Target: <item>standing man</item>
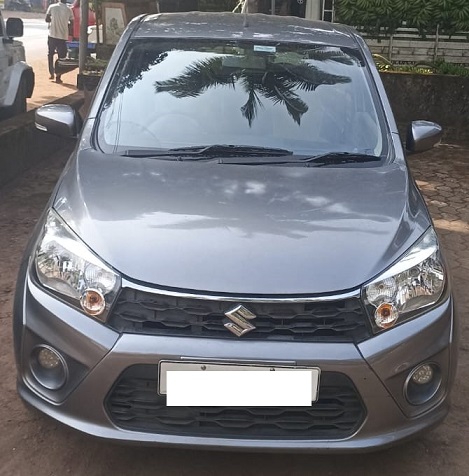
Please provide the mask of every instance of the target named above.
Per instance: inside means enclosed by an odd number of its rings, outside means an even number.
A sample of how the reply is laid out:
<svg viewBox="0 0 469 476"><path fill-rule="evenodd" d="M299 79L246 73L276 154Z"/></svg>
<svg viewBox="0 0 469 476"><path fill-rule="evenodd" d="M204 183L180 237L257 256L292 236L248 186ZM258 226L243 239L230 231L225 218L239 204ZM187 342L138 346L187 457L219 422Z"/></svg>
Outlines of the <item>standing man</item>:
<svg viewBox="0 0 469 476"><path fill-rule="evenodd" d="M73 24L73 14L71 10L67 5L65 0L60 0L60 3L52 4L47 9L45 21L50 24L49 28L48 45L48 62L50 77L53 81L55 72L54 65L54 54L57 52L59 60L67 57L67 48L66 44L69 34L69 23ZM56 83L62 83L61 74L56 74L55 79Z"/></svg>

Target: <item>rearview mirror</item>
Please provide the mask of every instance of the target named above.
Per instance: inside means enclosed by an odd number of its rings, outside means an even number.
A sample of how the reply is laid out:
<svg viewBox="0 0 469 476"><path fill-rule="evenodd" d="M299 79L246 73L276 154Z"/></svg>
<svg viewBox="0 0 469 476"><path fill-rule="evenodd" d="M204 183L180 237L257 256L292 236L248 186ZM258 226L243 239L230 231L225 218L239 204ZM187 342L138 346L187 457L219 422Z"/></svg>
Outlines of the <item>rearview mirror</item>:
<svg viewBox="0 0 469 476"><path fill-rule="evenodd" d="M412 153L419 153L430 149L436 145L441 141L443 131L440 125L433 122L425 121L419 120L421 121L413 121L409 126L407 131L406 150Z"/></svg>
<svg viewBox="0 0 469 476"><path fill-rule="evenodd" d="M35 124L37 129L66 138L76 138L81 130L82 124L81 118L75 110L70 105L51 104L40 107L36 110L35 117Z"/></svg>
<svg viewBox="0 0 469 476"><path fill-rule="evenodd" d="M23 23L22 19L18 18L8 18L6 22L6 36L9 38L13 38L22 37L23 35Z"/></svg>

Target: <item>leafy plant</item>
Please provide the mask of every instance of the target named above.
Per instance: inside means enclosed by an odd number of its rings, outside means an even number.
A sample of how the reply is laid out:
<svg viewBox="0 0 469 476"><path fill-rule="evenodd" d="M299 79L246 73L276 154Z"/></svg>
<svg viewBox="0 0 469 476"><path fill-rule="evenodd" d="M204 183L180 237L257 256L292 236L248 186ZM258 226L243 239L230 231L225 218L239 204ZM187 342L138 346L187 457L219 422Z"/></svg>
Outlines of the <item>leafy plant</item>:
<svg viewBox="0 0 469 476"><path fill-rule="evenodd" d="M421 74L441 74L446 75L469 76L469 68L463 66L445 62L444 60L439 60L431 64L422 63L408 64L399 64L393 63L383 56L374 53L373 57L378 70L382 72L405 72Z"/></svg>
<svg viewBox="0 0 469 476"><path fill-rule="evenodd" d="M383 56L382 56L378 54L373 54L373 58L375 62L376 66L379 71L395 71L394 66L392 62Z"/></svg>
<svg viewBox="0 0 469 476"><path fill-rule="evenodd" d="M90 57L88 57L87 59L86 57L85 70L85 74L102 74L106 68L108 63L108 60L98 59Z"/></svg>
<svg viewBox="0 0 469 476"><path fill-rule="evenodd" d="M459 65L446 62L442 60L438 60L434 65L438 74L442 74L462 76L469 76L469 68Z"/></svg>
<svg viewBox="0 0 469 476"><path fill-rule="evenodd" d="M396 29L403 25L418 29L422 37L436 32L438 26L441 33L452 36L456 31L469 31L469 0L340 0L336 0L336 11L338 21L359 27L369 35L378 38L383 35L389 35L395 33Z"/></svg>

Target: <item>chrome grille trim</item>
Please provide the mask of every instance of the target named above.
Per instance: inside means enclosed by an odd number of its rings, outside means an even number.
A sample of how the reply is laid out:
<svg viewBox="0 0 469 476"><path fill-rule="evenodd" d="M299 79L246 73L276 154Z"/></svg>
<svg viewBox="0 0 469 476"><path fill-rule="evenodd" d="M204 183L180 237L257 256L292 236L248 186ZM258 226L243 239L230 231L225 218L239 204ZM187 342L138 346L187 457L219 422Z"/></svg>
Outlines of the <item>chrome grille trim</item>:
<svg viewBox="0 0 469 476"><path fill-rule="evenodd" d="M360 288L345 292L335 294L315 296L311 295L286 295L282 297L258 297L250 295L233 295L220 293L214 294L207 293L203 290L201 293L193 292L186 292L169 290L162 288L157 288L141 285L122 279L122 288L131 288L140 291L158 295L182 298L206 300L234 302L281 303L306 303L327 302L361 297L361 290Z"/></svg>

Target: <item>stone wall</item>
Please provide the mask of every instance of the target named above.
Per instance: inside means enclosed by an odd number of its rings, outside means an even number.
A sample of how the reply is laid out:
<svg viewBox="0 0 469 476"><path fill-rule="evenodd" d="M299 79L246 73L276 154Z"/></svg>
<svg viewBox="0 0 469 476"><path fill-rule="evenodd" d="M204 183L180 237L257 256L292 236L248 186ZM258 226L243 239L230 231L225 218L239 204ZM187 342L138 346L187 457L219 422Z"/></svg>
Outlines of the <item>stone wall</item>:
<svg viewBox="0 0 469 476"><path fill-rule="evenodd" d="M460 142L469 143L469 77L442 75L432 75L401 73L387 73L380 73L397 122L402 132L412 120L422 119L436 122L442 126L444 130L443 142L450 143Z"/></svg>

